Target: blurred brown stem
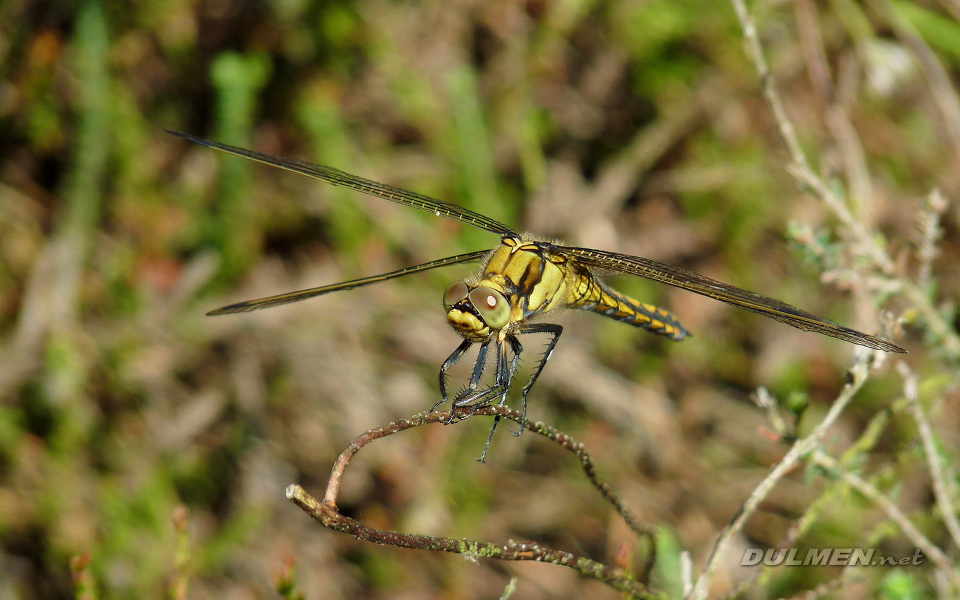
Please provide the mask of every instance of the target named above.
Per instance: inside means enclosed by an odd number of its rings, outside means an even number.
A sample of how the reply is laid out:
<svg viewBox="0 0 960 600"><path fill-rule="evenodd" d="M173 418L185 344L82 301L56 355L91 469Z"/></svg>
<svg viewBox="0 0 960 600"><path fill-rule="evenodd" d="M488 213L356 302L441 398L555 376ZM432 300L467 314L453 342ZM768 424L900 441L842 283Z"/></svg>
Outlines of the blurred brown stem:
<svg viewBox="0 0 960 600"><path fill-rule="evenodd" d="M953 156L960 159L960 97L953 87L950 74L935 53L904 16L887 0L870 0L866 3L876 13L883 18L901 43L910 51L917 60L920 68L927 80L932 98L940 113L944 133L953 147Z"/></svg>
<svg viewBox="0 0 960 600"><path fill-rule="evenodd" d="M585 576L594 578L632 597L651 598L659 596L637 581L638 577L620 568L606 565L568 552L549 549L535 543L510 542L502 544L380 530L369 527L339 513L336 502L343 473L351 458L368 443L404 430L429 424L445 423L464 415L444 411L421 414L389 423L366 432L352 441L335 462L323 500L317 500L298 485L292 484L286 490L286 497L327 527L352 535L361 540L381 544L407 548L457 553L469 557L497 558L503 560L529 560L566 566ZM526 421L521 413L503 406L488 406L470 410L469 415L502 417L524 424L526 428L549 439L575 454L590 481L621 516L631 529L649 541L649 557L639 579L645 579L655 557L655 546L652 531L627 509L620 497L597 473L592 460L583 444L555 429L537 421Z"/></svg>
<svg viewBox="0 0 960 600"><path fill-rule="evenodd" d="M818 448L813 450L810 457L814 463L824 468L834 477L838 477L880 508L922 552L934 562L945 576L951 580L954 586L960 587L960 574L956 570L949 557L917 528L896 505L890 498L882 493L874 486L857 475L842 469L837 461L831 456Z"/></svg>
<svg viewBox="0 0 960 600"><path fill-rule="evenodd" d="M792 175L828 208L841 223L841 229L850 240L859 254L871 259L874 269L890 280L891 288L902 295L917 311L938 340L938 344L954 359L960 358L960 337L921 289L903 277L894 278L897 267L884 248L878 245L872 232L859 221L843 200L811 167L785 109L760 43L756 25L743 0L731 0L743 33L747 53L758 74L765 97L777 124L780 135L791 156L791 164L787 166L788 172ZM932 92L941 110L945 125L953 140L960 140L960 133L952 133L960 128L960 100L943 76L942 68L919 38L907 31L901 19L897 19L888 9L886 14L906 45L917 54L931 83ZM889 8L886 2L873 0L871 4L880 10Z"/></svg>
<svg viewBox="0 0 960 600"><path fill-rule="evenodd" d="M687 596L688 600L702 600L706 598L711 581L736 536L740 534L744 525L780 480L791 471L806 457L817 450L822 438L828 429L833 425L868 378L872 352L858 353L858 359L848 373L850 381L832 404L826 416L813 429L808 435L796 441L781 460L754 490L743 504L729 525L724 529L713 548L701 575L690 594Z"/></svg>

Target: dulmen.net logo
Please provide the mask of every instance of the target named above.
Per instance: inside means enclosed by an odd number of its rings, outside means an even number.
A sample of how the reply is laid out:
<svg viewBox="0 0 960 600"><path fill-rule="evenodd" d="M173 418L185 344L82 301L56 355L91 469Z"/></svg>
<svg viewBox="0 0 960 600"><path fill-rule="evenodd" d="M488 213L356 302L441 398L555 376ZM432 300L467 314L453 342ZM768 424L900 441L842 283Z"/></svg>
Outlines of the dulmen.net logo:
<svg viewBox="0 0 960 600"><path fill-rule="evenodd" d="M741 560L741 566L757 566L762 564L766 566L903 566L911 565L916 566L922 565L926 557L916 548L912 556L887 556L877 554L876 548L809 548L805 552L796 548L775 548L769 549L747 548Z"/></svg>

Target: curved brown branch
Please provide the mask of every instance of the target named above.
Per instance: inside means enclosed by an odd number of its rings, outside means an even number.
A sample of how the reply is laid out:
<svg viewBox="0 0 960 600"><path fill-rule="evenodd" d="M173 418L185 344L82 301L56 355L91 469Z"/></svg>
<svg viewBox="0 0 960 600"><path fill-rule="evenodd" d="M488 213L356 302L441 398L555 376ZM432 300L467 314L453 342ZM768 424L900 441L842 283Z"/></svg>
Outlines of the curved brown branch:
<svg viewBox="0 0 960 600"><path fill-rule="evenodd" d="M662 595L650 591L627 571L567 552L549 549L534 542L525 543L511 542L502 544L381 530L369 527L339 513L336 502L344 470L351 459L362 447L375 440L408 429L432 423L448 423L459 418L475 415L502 417L522 424L530 430L549 439L575 454L589 480L621 516L631 529L649 542L648 558L641 575L645 579L655 557L655 545L652 531L627 509L621 498L597 473L595 466L584 445L573 438L541 422L525 420L520 412L501 406L487 406L454 413L449 411L426 413L392 422L366 432L352 441L335 462L323 500L318 500L298 485L292 484L286 490L287 498L327 527L369 542L406 548L457 553L467 557L546 562L571 568L584 576L599 580L616 589L637 598L654 598Z"/></svg>

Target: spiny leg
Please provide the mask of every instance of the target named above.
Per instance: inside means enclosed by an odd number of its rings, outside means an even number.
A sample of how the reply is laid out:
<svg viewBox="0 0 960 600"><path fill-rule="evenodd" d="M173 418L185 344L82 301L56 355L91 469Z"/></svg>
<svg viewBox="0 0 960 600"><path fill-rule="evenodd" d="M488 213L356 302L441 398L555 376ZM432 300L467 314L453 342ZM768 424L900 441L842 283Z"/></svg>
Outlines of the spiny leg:
<svg viewBox="0 0 960 600"><path fill-rule="evenodd" d="M507 334L506 338L510 345L511 350L513 353L513 358L510 365L505 387L503 391L499 405L505 404L508 391L516 371L523 348L518 339L515 336Z"/></svg>
<svg viewBox="0 0 960 600"><path fill-rule="evenodd" d="M544 333L551 336L532 376L522 390L522 399L521 403L523 419L520 429L515 435L519 436L522 432L524 428L526 413L526 403L527 395L543 369L559 339L563 329L561 325L545 323L524 324L517 333Z"/></svg>
<svg viewBox="0 0 960 600"><path fill-rule="evenodd" d="M474 343L469 340L464 340L451 354L444 362L440 368L439 377L439 390L441 394L441 399L430 409L430 413L436 410L439 406L447 401L448 397L446 386L447 380L447 370L460 359L463 355Z"/></svg>
<svg viewBox="0 0 960 600"><path fill-rule="evenodd" d="M475 379L471 379L470 385L463 389L453 401L453 408L471 409L470 415L478 408L489 405L494 398L501 393L501 389L509 383L505 354L501 340L495 340L494 345L496 353L496 369L493 384L485 389L478 389L479 381Z"/></svg>
<svg viewBox="0 0 960 600"><path fill-rule="evenodd" d="M517 367L520 355L523 348L515 336L509 335L507 337L513 356L508 370L506 367L506 349L501 350L498 342L498 357L502 357L498 362L498 379L502 371L507 370L505 382L503 384L503 391L499 405L505 404L508 391ZM494 420L484 448L478 461L485 464L485 458L490 446L495 432L501 419L500 415L496 415Z"/></svg>
<svg viewBox="0 0 960 600"><path fill-rule="evenodd" d="M449 424L454 421L457 410L469 405L471 401L478 397L476 391L485 368L489 347L490 340L481 343L471 377L468 384L457 396L452 402L451 406L452 410Z"/></svg>

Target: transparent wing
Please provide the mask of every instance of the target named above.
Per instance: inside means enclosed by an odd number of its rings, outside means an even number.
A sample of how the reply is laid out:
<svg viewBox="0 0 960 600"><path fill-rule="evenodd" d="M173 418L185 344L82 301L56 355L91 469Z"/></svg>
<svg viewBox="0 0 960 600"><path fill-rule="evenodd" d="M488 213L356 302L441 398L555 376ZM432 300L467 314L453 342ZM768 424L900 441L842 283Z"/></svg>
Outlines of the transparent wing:
<svg viewBox="0 0 960 600"><path fill-rule="evenodd" d="M586 248L557 246L557 250L574 256L586 266L640 276L712 298L762 315L802 330L815 332L862 346L887 352L906 353L905 349L884 340L837 324L802 310L776 299L764 296L676 267L645 258Z"/></svg>
<svg viewBox="0 0 960 600"><path fill-rule="evenodd" d="M516 234L510 228L490 218L457 205L441 201L427 196L404 190L346 173L331 167L273 156L169 130L164 130L168 133L198 144L327 182L333 185L343 187L376 197L442 216L498 234Z"/></svg>
<svg viewBox="0 0 960 600"><path fill-rule="evenodd" d="M475 252L444 258L391 272L355 280L271 296L263 298L233 304L208 312L207 316L212 316L247 312L291 303L337 291L347 290L376 283L411 274L449 265L480 260L489 253L489 249Z"/></svg>

